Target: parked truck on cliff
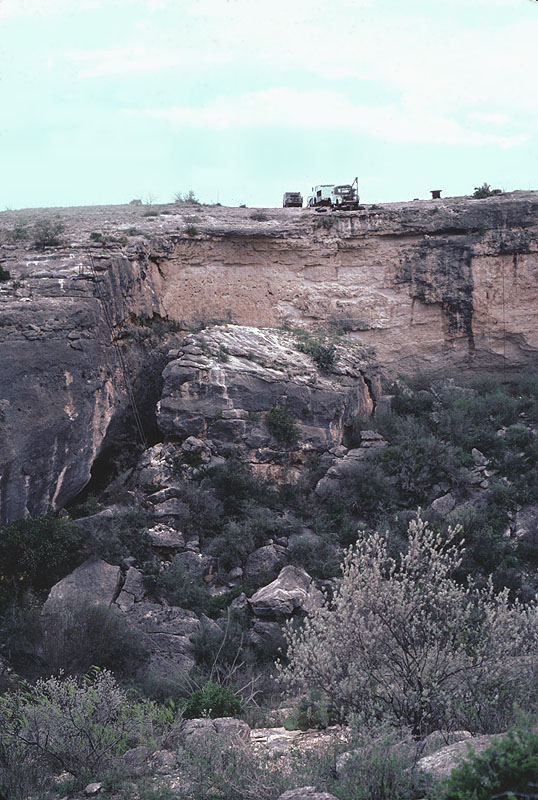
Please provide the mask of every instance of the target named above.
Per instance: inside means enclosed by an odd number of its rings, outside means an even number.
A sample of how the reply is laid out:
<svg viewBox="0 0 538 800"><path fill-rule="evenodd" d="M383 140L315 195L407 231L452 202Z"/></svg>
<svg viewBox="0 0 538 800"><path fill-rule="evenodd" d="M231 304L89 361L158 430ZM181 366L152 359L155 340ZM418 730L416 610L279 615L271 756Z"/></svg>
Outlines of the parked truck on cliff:
<svg viewBox="0 0 538 800"><path fill-rule="evenodd" d="M286 192L283 197L283 207L297 207L302 208L303 202L303 198L300 192Z"/></svg>
<svg viewBox="0 0 538 800"><path fill-rule="evenodd" d="M312 207L321 208L326 207L338 210L355 210L359 208L360 199L358 193L358 178L356 177L352 184L335 185L331 184L319 185L312 187L312 195L307 198L307 207Z"/></svg>

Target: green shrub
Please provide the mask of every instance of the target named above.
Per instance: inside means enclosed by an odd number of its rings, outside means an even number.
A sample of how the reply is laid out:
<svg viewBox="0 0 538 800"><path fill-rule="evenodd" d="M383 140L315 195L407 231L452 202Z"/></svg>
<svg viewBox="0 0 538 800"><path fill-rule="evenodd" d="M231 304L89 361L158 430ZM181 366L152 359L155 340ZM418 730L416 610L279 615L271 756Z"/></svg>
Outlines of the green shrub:
<svg viewBox="0 0 538 800"><path fill-rule="evenodd" d="M40 766L42 784L53 772L66 771L77 778L95 778L129 748L143 742L149 743L161 719L155 704L130 700L109 672L95 670L83 679L53 677L46 680L38 680L35 685L22 692L9 692L0 698L0 728L2 732L0 751L0 790L10 785L10 766L16 758L24 762L32 760Z"/></svg>
<svg viewBox="0 0 538 800"><path fill-rule="evenodd" d="M202 578L199 574L189 571L177 556L173 560L169 568L160 574L156 582L157 587L164 590L173 604L187 609L191 609L201 613L205 612L209 609L211 602L211 596Z"/></svg>
<svg viewBox="0 0 538 800"><path fill-rule="evenodd" d="M272 506L276 500L277 494L267 483L253 475L249 467L238 459L232 457L228 459L224 465L213 468L210 472L210 476L217 498L221 502L224 517L241 517L246 509L253 504Z"/></svg>
<svg viewBox="0 0 538 800"><path fill-rule="evenodd" d="M395 420L395 431L390 445L383 453L381 458L389 475L393 477L396 486L408 506L430 502L433 487L437 484L445 482L451 487L457 487L465 484L466 476L462 469L463 456L460 450L431 433L423 422L410 416Z"/></svg>
<svg viewBox="0 0 538 800"><path fill-rule="evenodd" d="M26 223L18 222L12 229L6 232L6 236L9 241L14 242L26 241L29 237L28 229L27 228Z"/></svg>
<svg viewBox="0 0 538 800"><path fill-rule="evenodd" d="M294 423L293 419L287 410L281 407L274 406L265 414L265 422L272 436L281 444L290 445L294 444L298 440L299 433Z"/></svg>
<svg viewBox="0 0 538 800"><path fill-rule="evenodd" d="M504 535L508 521L506 510L496 505L490 496L490 502L477 507L465 507L450 514L450 524L462 526L462 539L465 543L465 549L462 554L462 562L455 575L464 583L469 575L473 576L474 580L485 580L488 574L493 574L506 559L511 559L515 549L515 544Z"/></svg>
<svg viewBox="0 0 538 800"><path fill-rule="evenodd" d="M214 536L222 527L224 521L223 506L211 487L203 487L191 481L185 481L182 485L180 498L186 505L188 509L188 515L183 523L185 534L199 535L203 537Z"/></svg>
<svg viewBox="0 0 538 800"><path fill-rule="evenodd" d="M314 728L323 729L329 726L329 717L328 704L321 691L315 689L311 691L309 696L302 697L294 710L284 721L284 727L288 730L306 730Z"/></svg>
<svg viewBox="0 0 538 800"><path fill-rule="evenodd" d="M313 537L307 536L299 536L289 542L287 549L287 555L291 563L303 568L314 578L330 578L339 575L340 550L335 547L333 539L325 534ZM356 525L354 525L354 531L356 539Z"/></svg>
<svg viewBox="0 0 538 800"><path fill-rule="evenodd" d="M61 241L60 234L64 232L66 227L64 222L60 219L43 218L36 221L33 227L33 238L34 246L41 248L48 246L60 245Z"/></svg>
<svg viewBox="0 0 538 800"><path fill-rule="evenodd" d="M193 692L188 699L183 711L184 718L213 717L218 717L233 716L241 713L243 705L240 697L233 692L230 688L222 686L211 681L207 681L202 688Z"/></svg>
<svg viewBox="0 0 538 800"><path fill-rule="evenodd" d="M270 218L264 212L260 211L253 211L249 216L249 218L255 221L266 221Z"/></svg>
<svg viewBox="0 0 538 800"><path fill-rule="evenodd" d="M389 515L397 506L398 497L394 479L389 472L388 466L390 462L377 463L375 459L364 461L358 461L339 481L334 491L325 495L325 508L330 517L335 517L341 520L343 516L351 514L364 520L369 520L375 524L380 516Z"/></svg>
<svg viewBox="0 0 538 800"><path fill-rule="evenodd" d="M458 767L453 770L446 783L445 800L489 800L494 797L508 800L515 798L531 798L535 796L538 782L538 728L528 719L520 723L516 729L508 732L505 737L497 739L481 754L476 754L470 745L467 759Z"/></svg>
<svg viewBox="0 0 538 800"><path fill-rule="evenodd" d="M17 602L27 590L32 590L42 597L55 584L83 560L81 552L84 537L75 524L64 519L48 516L39 516L18 520L0 528L0 611L13 602Z"/></svg>
<svg viewBox="0 0 538 800"><path fill-rule="evenodd" d="M199 232L198 228L194 225L188 225L185 230L186 234L190 237L194 237L198 235L200 233Z"/></svg>
<svg viewBox="0 0 538 800"><path fill-rule="evenodd" d="M0 263L0 282L10 280L11 276L9 270L4 269Z"/></svg>
<svg viewBox="0 0 538 800"><path fill-rule="evenodd" d="M294 333L297 339L297 349L305 353L311 357L322 372L329 372L335 364L337 354L335 345L333 339L329 336L320 332L313 333L300 329L295 329Z"/></svg>
<svg viewBox="0 0 538 800"><path fill-rule="evenodd" d="M151 541L147 529L147 520L146 515L142 510L133 508L118 508L113 517L102 517L98 515L92 518L81 520L81 525L91 536L86 546L107 562L120 565L126 557L133 556L139 566L152 557Z"/></svg>
<svg viewBox="0 0 538 800"><path fill-rule="evenodd" d="M290 524L276 513L270 509L251 501L245 501L242 506L240 518L229 519L223 523L220 533L209 542L208 551L219 559L219 568L226 570L243 563L250 553L265 544L268 538L277 538L284 535L288 535L290 531Z"/></svg>
<svg viewBox="0 0 538 800"><path fill-rule="evenodd" d="M478 187L475 187L474 192L472 196L476 199L483 199L488 197L502 194L502 190L496 189L491 189L490 184L485 183Z"/></svg>

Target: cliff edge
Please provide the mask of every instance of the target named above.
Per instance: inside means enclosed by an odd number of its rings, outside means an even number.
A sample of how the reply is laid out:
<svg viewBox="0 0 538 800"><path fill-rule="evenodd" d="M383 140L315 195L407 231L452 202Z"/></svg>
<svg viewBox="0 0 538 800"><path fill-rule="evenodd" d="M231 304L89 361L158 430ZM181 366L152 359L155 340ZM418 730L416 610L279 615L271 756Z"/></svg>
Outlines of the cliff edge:
<svg viewBox="0 0 538 800"><path fill-rule="evenodd" d="M59 509L86 485L95 459L128 417L137 416L138 435L143 440L154 423L152 409L160 393L162 370L174 331L212 322L227 322L258 327L330 325L344 331L349 341L373 346L385 374L426 370L519 368L535 362L538 346L538 192L516 192L482 200L460 198L367 206L353 213L291 209L233 209L216 206L128 206L8 211L0 213L0 357L0 521Z"/></svg>

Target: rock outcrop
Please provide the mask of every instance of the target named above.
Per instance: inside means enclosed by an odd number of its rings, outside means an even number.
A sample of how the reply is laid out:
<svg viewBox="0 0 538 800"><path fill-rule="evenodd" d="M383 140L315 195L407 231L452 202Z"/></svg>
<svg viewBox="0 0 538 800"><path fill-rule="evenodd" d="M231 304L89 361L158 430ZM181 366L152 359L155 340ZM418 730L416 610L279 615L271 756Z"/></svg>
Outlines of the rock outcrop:
<svg viewBox="0 0 538 800"><path fill-rule="evenodd" d="M202 626L200 621L194 612L171 606L164 606L148 602L135 603L126 611L125 618L139 633L149 655L147 670L155 679L163 678L169 680L184 680L195 663L194 646L191 638L202 631Z"/></svg>
<svg viewBox="0 0 538 800"><path fill-rule="evenodd" d="M153 288L144 282L139 270L126 258L103 259L93 264L79 253L62 251L47 256L27 253L25 262L17 262L18 283L0 284L0 418L0 523L29 514L47 513L59 509L82 489L89 480L92 466L108 436L113 439L121 427L132 427L132 410L130 400L136 399L141 416L151 417L160 387L160 373L164 365L162 352L147 350L144 340L126 330L125 325L132 314L151 316L156 308Z"/></svg>
<svg viewBox="0 0 538 800"><path fill-rule="evenodd" d="M346 430L357 414L371 415L380 392L380 382L377 368L366 348L344 342L335 344L334 364L323 372L309 354L300 351L298 338L290 332L233 325L213 326L199 334L188 336L164 371L163 396L157 407L158 424L166 437L184 439L188 437L209 440L217 454L229 454L231 446L245 456L260 475L278 478L289 459L283 459L282 450L324 451L342 443Z"/></svg>
<svg viewBox="0 0 538 800"><path fill-rule="evenodd" d="M92 556L71 573L53 586L45 603L42 612L44 616L59 615L71 612L74 608L92 605L110 607L116 598L119 590L121 579L121 571L119 567L107 563L96 556Z"/></svg>
<svg viewBox="0 0 538 800"><path fill-rule="evenodd" d="M197 208L196 232L186 226L193 209L176 206L146 208L122 207L54 210L67 226L62 244L44 248L32 240L32 224L52 212L33 210L0 213L0 263L10 278L0 283L0 523L22 516L58 510L86 485L96 458L135 412L131 400L151 426L151 408L158 396L163 353L156 346L165 329L218 319L253 326L336 324L353 340L375 347L378 360L389 373L470 368L520 367L535 362L538 351L538 193L517 192L482 200L463 198L370 206L355 212L317 214L313 210L272 209L255 216L249 209ZM222 415L222 435L241 427L242 419Z"/></svg>
<svg viewBox="0 0 538 800"><path fill-rule="evenodd" d="M311 611L322 602L323 595L314 585L311 578L305 570L294 566L287 566L282 569L278 577L271 583L261 588L251 597L249 602L253 612L256 616L280 619L290 616L297 608L306 612Z"/></svg>
<svg viewBox="0 0 538 800"><path fill-rule="evenodd" d="M417 764L420 769L438 779L442 779L448 777L453 769L458 766L469 754L471 748L477 755L483 752L502 734L496 736L488 735L479 736L453 743L442 748L431 754L420 759Z"/></svg>

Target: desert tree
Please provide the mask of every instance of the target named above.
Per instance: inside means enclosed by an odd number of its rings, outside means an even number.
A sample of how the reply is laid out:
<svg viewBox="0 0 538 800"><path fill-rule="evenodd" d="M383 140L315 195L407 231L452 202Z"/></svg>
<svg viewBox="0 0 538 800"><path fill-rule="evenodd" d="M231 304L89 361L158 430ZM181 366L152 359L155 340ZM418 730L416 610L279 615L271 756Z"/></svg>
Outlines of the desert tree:
<svg viewBox="0 0 538 800"><path fill-rule="evenodd" d="M344 562L342 580L333 597L312 613L301 628L287 627L287 664L280 664L281 679L291 690L321 689L342 718L354 713L368 723L384 720L411 727L417 737L439 728L447 730L463 726L476 730L500 729L508 723L513 701L533 704L536 698L534 675L538 659L538 619L536 603L526 605L510 601L508 589L496 594L490 580L484 588L458 584L453 576L462 561L461 529L449 529L448 536L434 532L419 516L409 523L407 551L397 559L389 557L387 537L375 532L348 549Z"/></svg>

